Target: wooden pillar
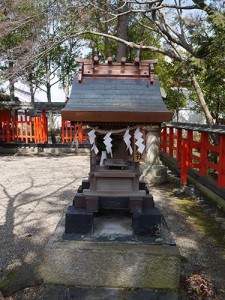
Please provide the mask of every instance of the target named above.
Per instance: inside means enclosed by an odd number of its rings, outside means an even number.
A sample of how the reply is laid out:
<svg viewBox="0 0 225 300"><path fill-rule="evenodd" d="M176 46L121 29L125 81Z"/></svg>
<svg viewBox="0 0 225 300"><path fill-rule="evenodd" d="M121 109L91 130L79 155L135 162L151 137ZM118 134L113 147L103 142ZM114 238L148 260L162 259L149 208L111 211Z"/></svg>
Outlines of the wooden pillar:
<svg viewBox="0 0 225 300"><path fill-rule="evenodd" d="M10 122L11 124L10 120L11 122L10 118L11 120L10 115L11 114L10 110L7 110L6 117L6 139L7 143L10 143L11 142L10 135Z"/></svg>
<svg viewBox="0 0 225 300"><path fill-rule="evenodd" d="M16 138L15 129L15 113L11 119L11 131L12 135L11 136L13 142L14 142Z"/></svg>
<svg viewBox="0 0 225 300"><path fill-rule="evenodd" d="M66 121L65 124L66 125L65 128L66 133L65 136L65 141L68 142L68 122L70 121Z"/></svg>
<svg viewBox="0 0 225 300"><path fill-rule="evenodd" d="M70 126L69 140L71 142L73 142L73 137L74 139L73 132L73 128L76 126L71 124L73 123L69 122ZM75 133L75 128L74 131Z"/></svg>
<svg viewBox="0 0 225 300"><path fill-rule="evenodd" d="M218 181L218 187L224 188L225 186L225 135L220 135L219 153L219 160Z"/></svg>
<svg viewBox="0 0 225 300"><path fill-rule="evenodd" d="M47 120L46 111L44 110L42 110L42 141L43 143L47 143L48 141L48 124Z"/></svg>
<svg viewBox="0 0 225 300"><path fill-rule="evenodd" d="M174 128L172 127L170 127L169 130L169 156L172 157L173 157L173 146L174 142L173 137L173 132Z"/></svg>
<svg viewBox="0 0 225 300"><path fill-rule="evenodd" d="M201 140L200 157L200 164L199 175L202 176L206 176L207 172L207 165L206 163L208 159L208 133L206 132L202 132L201 135Z"/></svg>
<svg viewBox="0 0 225 300"><path fill-rule="evenodd" d="M78 140L79 144L82 144L83 142L83 134L82 123L81 121L79 125L78 136Z"/></svg>
<svg viewBox="0 0 225 300"><path fill-rule="evenodd" d="M181 148L182 142L182 130L181 128L177 128L177 145L176 154L177 162L181 162L182 152L182 146Z"/></svg>
<svg viewBox="0 0 225 300"><path fill-rule="evenodd" d="M192 162L192 157L193 141L193 132L192 130L188 130L187 133L187 137L189 145L189 152L188 152L189 154L188 161L190 165Z"/></svg>
<svg viewBox="0 0 225 300"><path fill-rule="evenodd" d="M39 143L43 142L42 141L42 128L41 130L42 123L41 116L39 116L38 119L38 135Z"/></svg>
<svg viewBox="0 0 225 300"><path fill-rule="evenodd" d="M161 150L165 153L167 153L167 127L165 127L161 130L160 137L160 146Z"/></svg>
<svg viewBox="0 0 225 300"><path fill-rule="evenodd" d="M18 112L19 111L15 110L15 125L16 137L16 141L20 140L19 139L18 134L19 136L18 124L18 120L19 122L18 117Z"/></svg>
<svg viewBox="0 0 225 300"><path fill-rule="evenodd" d="M190 151L189 143L188 139L183 139L182 146L182 151L181 168L181 184L185 185L187 184L188 172L189 163Z"/></svg>
<svg viewBox="0 0 225 300"><path fill-rule="evenodd" d="M23 119L21 115L19 118L18 126L19 124L19 140L22 141L23 137Z"/></svg>
<svg viewBox="0 0 225 300"><path fill-rule="evenodd" d="M65 122L62 118L61 132L61 141L63 145L65 141L64 132Z"/></svg>
<svg viewBox="0 0 225 300"><path fill-rule="evenodd" d="M27 114L27 110L25 110L25 142L28 143L28 121Z"/></svg>
<svg viewBox="0 0 225 300"><path fill-rule="evenodd" d="M29 138L31 143L33 140L32 129L33 125L32 127L33 122L33 118L30 116L29 117L29 125L30 133Z"/></svg>
<svg viewBox="0 0 225 300"><path fill-rule="evenodd" d="M37 141L37 137L36 126L37 122L37 118L35 115L33 122L35 123L33 124L34 130L33 128L34 132L34 142L36 145Z"/></svg>

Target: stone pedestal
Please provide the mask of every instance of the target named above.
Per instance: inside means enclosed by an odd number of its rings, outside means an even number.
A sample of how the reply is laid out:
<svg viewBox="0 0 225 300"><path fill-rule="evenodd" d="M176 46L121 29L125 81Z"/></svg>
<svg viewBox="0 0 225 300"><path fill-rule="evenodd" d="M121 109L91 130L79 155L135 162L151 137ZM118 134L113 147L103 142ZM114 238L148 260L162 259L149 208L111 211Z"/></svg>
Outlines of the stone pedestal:
<svg viewBox="0 0 225 300"><path fill-rule="evenodd" d="M94 227L95 219L103 210L114 210L125 211L130 214L132 221L131 225L135 234L142 235L153 235L159 231L161 224L161 214L154 206L153 196L149 192L144 181L139 181L138 177L131 172L122 173L117 171L112 173L104 172L100 172L104 175L96 173L100 179L101 186L96 190L90 190L91 182L88 180L83 180L82 184L78 189L73 200L73 205L68 207L66 214L65 233L69 234L74 233L82 234L91 233ZM111 186L116 178L114 174L119 175L120 180L113 190L110 190L110 184ZM132 190L132 186L136 188L136 190ZM107 183L103 184L105 179ZM131 175L129 179L128 175Z"/></svg>
<svg viewBox="0 0 225 300"><path fill-rule="evenodd" d="M140 172L141 174L140 179L145 181L146 183L155 184L161 184L167 181L167 168L161 164L160 159L160 139L159 135L160 133L161 127L157 126L155 127L151 127L147 128L146 143L146 158L145 163L141 163L140 168Z"/></svg>
<svg viewBox="0 0 225 300"><path fill-rule="evenodd" d="M161 127L157 126L155 127L150 127L146 128L147 132L146 137L146 158L145 162L150 165L155 165L160 164L160 143L160 139L159 135L160 133Z"/></svg>
<svg viewBox="0 0 225 300"><path fill-rule="evenodd" d="M140 170L141 174L140 179L145 181L146 183L153 184L162 184L166 182L168 177L167 174L167 167L161 164L160 165L156 165L142 164L144 165L140 166Z"/></svg>
<svg viewBox="0 0 225 300"><path fill-rule="evenodd" d="M45 283L50 284L59 284L86 287L134 288L165 290L163 289L175 290L179 287L180 267L180 255L178 249L167 232L166 226L162 230L162 235L154 237L138 237L134 235L130 229L131 219L119 216L115 221L112 217L101 220L100 218L96 220L96 232L90 235L81 235L77 234L69 235L64 235L64 221L62 220L47 245L45 251L44 261L40 271Z"/></svg>

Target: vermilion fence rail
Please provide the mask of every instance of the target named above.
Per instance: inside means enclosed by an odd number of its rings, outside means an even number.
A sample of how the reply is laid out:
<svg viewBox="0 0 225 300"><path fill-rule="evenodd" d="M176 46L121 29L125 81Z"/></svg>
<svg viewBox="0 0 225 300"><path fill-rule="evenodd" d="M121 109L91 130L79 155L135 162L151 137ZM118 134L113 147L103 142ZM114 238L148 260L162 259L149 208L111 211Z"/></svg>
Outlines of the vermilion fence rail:
<svg viewBox="0 0 225 300"><path fill-rule="evenodd" d="M160 136L161 144L160 142L160 147L163 152L176 159L181 170L181 184L187 184L188 172L188 168L197 168L200 176L208 176L213 169L213 173L216 178L218 187L225 188L225 126L211 126L194 124L178 123L169 123L162 130ZM217 141L217 145L213 144L212 140Z"/></svg>
<svg viewBox="0 0 225 300"><path fill-rule="evenodd" d="M86 132L87 126L83 126L82 122L76 123L77 122L67 121L62 120L62 129L61 136L62 144L66 143L70 143L78 141L79 144L81 144L89 139L89 137Z"/></svg>
<svg viewBox="0 0 225 300"><path fill-rule="evenodd" d="M43 110L41 116L28 116L26 109L23 114L18 115L18 112L15 110L4 109L6 110L0 110L0 141L8 144L17 142L26 143L48 143L48 123L45 110ZM62 120L61 140L62 144L67 143L71 143L77 141L81 144L89 139L87 132L88 130L87 126L83 126L82 122L76 123L77 122L66 121Z"/></svg>
<svg viewBox="0 0 225 300"><path fill-rule="evenodd" d="M18 112L16 111L12 114L10 110L0 110L0 141L8 143L18 142L31 143L48 143L48 130L46 112L43 110L41 116L28 116L26 109L23 115L18 115Z"/></svg>

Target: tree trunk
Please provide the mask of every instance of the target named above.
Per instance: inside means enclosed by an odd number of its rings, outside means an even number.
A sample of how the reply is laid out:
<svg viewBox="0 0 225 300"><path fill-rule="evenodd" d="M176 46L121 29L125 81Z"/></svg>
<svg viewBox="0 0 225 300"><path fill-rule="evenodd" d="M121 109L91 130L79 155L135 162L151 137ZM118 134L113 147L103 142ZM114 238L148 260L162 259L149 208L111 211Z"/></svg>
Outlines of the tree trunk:
<svg viewBox="0 0 225 300"><path fill-rule="evenodd" d="M54 119L52 110L50 108L49 113L49 131L51 138L52 144L55 144L56 143L56 139L55 134L56 136L56 131Z"/></svg>
<svg viewBox="0 0 225 300"><path fill-rule="evenodd" d="M51 86L49 82L48 81L46 85L47 93L47 99L48 103L51 103Z"/></svg>
<svg viewBox="0 0 225 300"><path fill-rule="evenodd" d="M46 86L47 102L50 103L51 103L51 88L50 75L51 71L50 68L50 64L46 56L45 60L45 64L46 80Z"/></svg>
<svg viewBox="0 0 225 300"><path fill-rule="evenodd" d="M104 37L104 47L105 45L104 55L106 60L107 58L112 56L111 49L111 42L109 38L108 37ZM104 27L104 31L107 35L109 33L108 30L108 18L109 20L108 5L107 0L105 0L104 3L104 12L105 10L104 18L105 22L103 23L105 24Z"/></svg>
<svg viewBox="0 0 225 300"><path fill-rule="evenodd" d="M122 39L127 40L128 36L127 34L128 28L128 14L123 14L125 15L119 15L118 18L118 26L117 37L121 38ZM124 43L118 42L117 45L117 59L118 63L120 61L122 57L126 57L126 46ZM119 14L121 14L126 11L128 10L128 6L125 1L121 0L120 0L118 4L119 10Z"/></svg>
<svg viewBox="0 0 225 300"><path fill-rule="evenodd" d="M15 84L14 86L15 82L14 77L11 73L11 69L12 70L14 65L12 61L11 62L9 57L9 71L10 75L9 84L9 91L11 99L13 99L15 96Z"/></svg>
<svg viewBox="0 0 225 300"><path fill-rule="evenodd" d="M28 74L29 80L29 86L31 98L31 104L34 105L35 99L35 95L33 83L33 77L32 72L29 72L29 76Z"/></svg>
<svg viewBox="0 0 225 300"><path fill-rule="evenodd" d="M210 112L204 97L204 95L200 86L196 78L194 73L192 73L191 76L191 81L193 86L195 90L201 105L204 113L205 115L206 120L208 124L212 124L214 123L213 118Z"/></svg>
<svg viewBox="0 0 225 300"><path fill-rule="evenodd" d="M204 95L200 86L196 78L194 73L192 73L191 76L191 81L193 85L199 99L200 103L202 107L206 118L207 124L214 124L214 121L212 116L210 112L206 102L205 101ZM219 139L217 134L211 134L210 136L212 139L214 145L218 145L219 143ZM213 154L214 158L213 158L216 162L218 154Z"/></svg>
<svg viewBox="0 0 225 300"><path fill-rule="evenodd" d="M65 94L65 102L69 96L70 81L70 75L68 74L66 75L65 84L64 92Z"/></svg>

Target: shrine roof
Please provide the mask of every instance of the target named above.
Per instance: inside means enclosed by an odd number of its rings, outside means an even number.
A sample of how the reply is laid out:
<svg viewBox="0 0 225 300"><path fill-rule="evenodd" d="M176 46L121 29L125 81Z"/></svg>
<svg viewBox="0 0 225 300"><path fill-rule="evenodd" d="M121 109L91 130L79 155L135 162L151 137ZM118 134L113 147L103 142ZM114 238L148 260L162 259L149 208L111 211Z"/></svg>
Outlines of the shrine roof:
<svg viewBox="0 0 225 300"><path fill-rule="evenodd" d="M150 72L149 64L138 66L133 65L119 66L116 64L114 70L112 66L103 66L105 69L100 69L98 65L95 69L89 67L86 71L83 68L82 75L74 78L71 91L70 98L64 109L61 111L63 119L72 121L95 122L115 122L158 123L171 120L172 115L167 109L163 101L160 91L159 79Z"/></svg>

